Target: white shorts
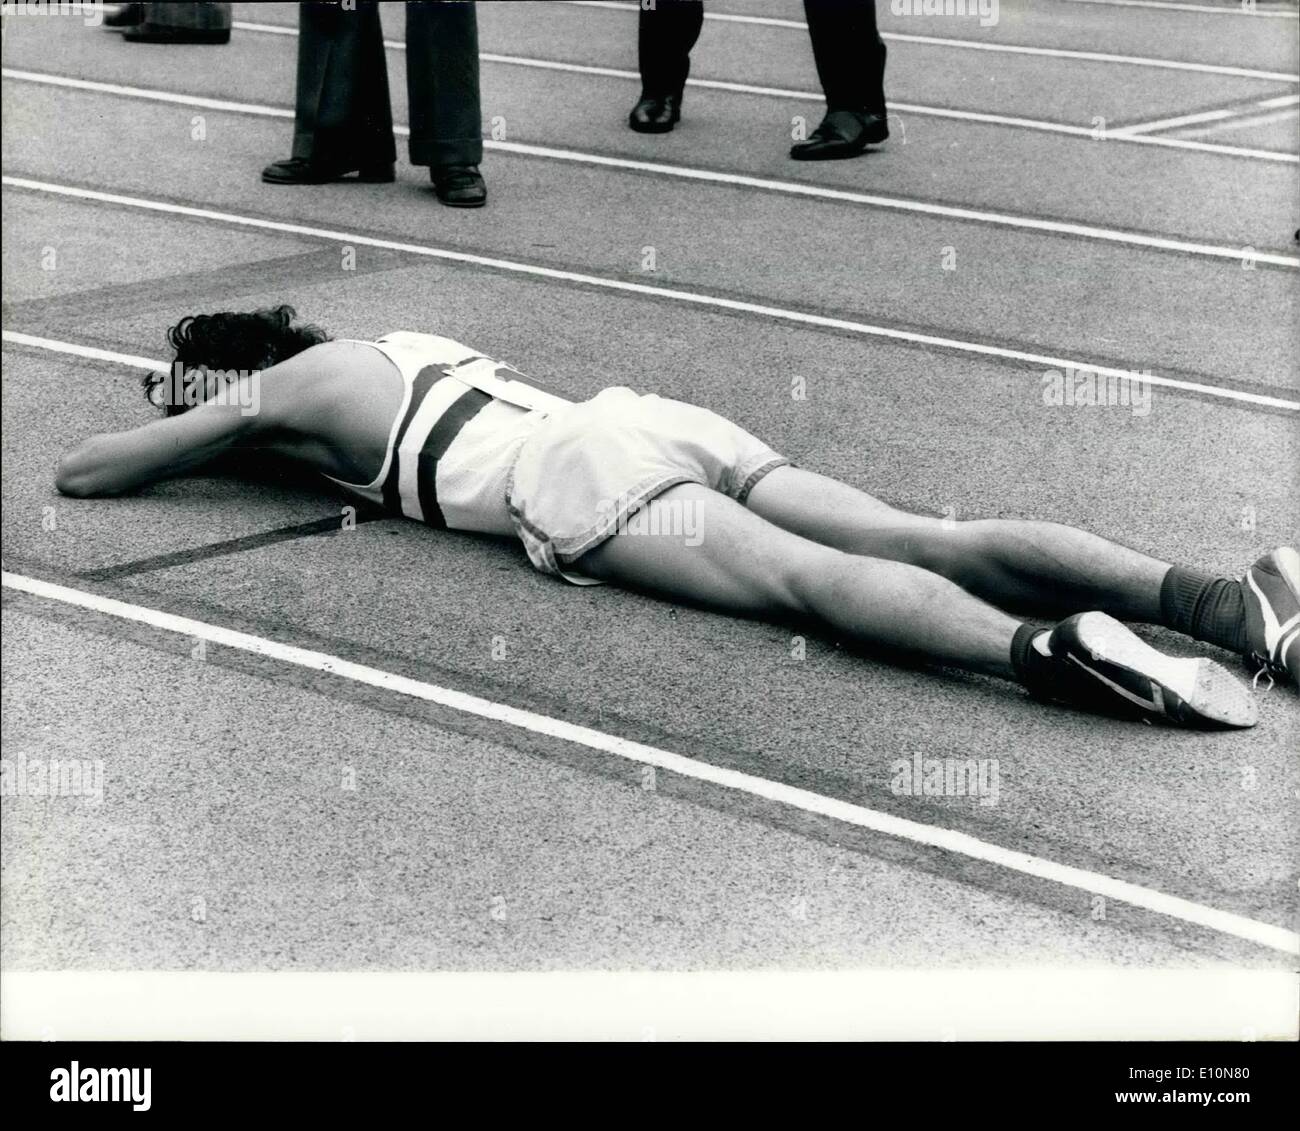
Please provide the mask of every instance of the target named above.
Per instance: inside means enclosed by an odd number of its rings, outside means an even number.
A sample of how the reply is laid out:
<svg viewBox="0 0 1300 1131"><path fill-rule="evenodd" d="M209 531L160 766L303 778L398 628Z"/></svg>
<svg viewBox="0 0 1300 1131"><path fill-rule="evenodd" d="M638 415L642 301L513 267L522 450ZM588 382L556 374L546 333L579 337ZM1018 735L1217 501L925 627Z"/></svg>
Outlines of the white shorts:
<svg viewBox="0 0 1300 1131"><path fill-rule="evenodd" d="M754 485L770 470L790 462L739 426L709 410L652 394L641 395L626 387L611 387L589 400L552 414L522 443L505 493L511 519L533 565L542 572L559 575L581 585L598 583L564 568L622 528L630 515L666 489L685 481L703 484L743 503Z"/></svg>

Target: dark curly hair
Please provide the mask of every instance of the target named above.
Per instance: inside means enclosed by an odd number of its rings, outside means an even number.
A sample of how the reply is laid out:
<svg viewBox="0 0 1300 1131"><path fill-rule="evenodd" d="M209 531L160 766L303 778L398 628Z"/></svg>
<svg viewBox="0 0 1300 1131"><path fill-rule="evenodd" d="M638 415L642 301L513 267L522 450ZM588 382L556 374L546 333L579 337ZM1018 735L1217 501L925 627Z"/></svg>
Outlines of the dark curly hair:
<svg viewBox="0 0 1300 1131"><path fill-rule="evenodd" d="M296 311L288 304L243 313L227 312L187 316L167 331L167 339L175 353L172 369L179 363L185 374L203 365L211 370L248 372L267 369L314 345L330 340L330 335L317 326L294 322ZM190 407L189 398L158 396L168 388L169 374L151 373L142 379L145 396L155 405L161 404L167 416L180 414Z"/></svg>

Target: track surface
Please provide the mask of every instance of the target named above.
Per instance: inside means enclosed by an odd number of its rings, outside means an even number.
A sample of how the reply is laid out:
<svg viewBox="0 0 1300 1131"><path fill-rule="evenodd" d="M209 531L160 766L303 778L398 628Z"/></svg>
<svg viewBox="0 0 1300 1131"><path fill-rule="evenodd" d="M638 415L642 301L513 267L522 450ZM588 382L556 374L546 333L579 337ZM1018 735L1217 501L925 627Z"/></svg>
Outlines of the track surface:
<svg viewBox="0 0 1300 1131"><path fill-rule="evenodd" d="M292 5L239 5L229 48L142 48L73 19L5 20L4 172L13 178L340 232L308 236L10 186L4 196L5 330L145 357L162 357L161 329L186 313L288 302L341 337L428 328L471 343L577 398L620 383L695 401L730 415L798 461L909 507L964 517L1041 516L1079 525L1169 559L1237 573L1264 549L1296 539L1296 412L1233 395L1297 400L1295 267L1249 263L1252 252L1296 257L1296 115L1257 106L1297 93L1295 20L1053 2L1003 8L1000 25L880 15L887 34L1130 56L1138 63L891 39L887 91L900 109L890 144L856 161L804 167L785 159L793 116L819 117L807 34L796 26L710 19L692 76L790 94L691 87L680 129L660 139L632 135L622 122L636 91L635 70L635 18L629 11L558 4L480 4L484 102L490 206L477 214L443 210L409 166L394 185L283 189L259 183L260 166L288 151L295 43ZM527 731L5 589L4 707L7 757L104 759L105 800L5 798L2 957L8 969L444 969L1055 964L1294 966L1294 956L1209 929L1091 894L667 773ZM193 478L112 502L60 499L50 481L56 453L84 435L146 420L131 368L5 343L4 568L371 665L1146 887L1279 928L1296 925L1297 701L1278 689L1261 695L1259 728L1232 736L1185 734L1042 709L997 680L900 669L813 638L797 660L790 632L609 591L574 590L534 574L516 546L380 520L340 533L211 547L340 513L341 501L314 488ZM1042 366L914 341L915 335L1158 374L1205 390L1155 387L1150 412L1043 405ZM897 339L363 244L344 270L348 233L835 318L914 337ZM912 756L997 758L999 802L894 795L891 764ZM1110 130L1228 107L1238 116L1151 133L1200 147L1088 137L1100 117ZM912 202L1144 236L1146 244L908 210ZM752 186L731 176L889 197L903 208ZM797 4L729 0L708 12L801 21ZM404 123L403 52L389 49L395 117ZM1241 251L1241 258L1148 246L1163 239ZM385 4L386 38L401 42L401 10ZM1143 628L1158 646L1191 655L1186 641ZM186 97L241 102L243 110L195 106ZM652 172L594 158L672 165Z"/></svg>

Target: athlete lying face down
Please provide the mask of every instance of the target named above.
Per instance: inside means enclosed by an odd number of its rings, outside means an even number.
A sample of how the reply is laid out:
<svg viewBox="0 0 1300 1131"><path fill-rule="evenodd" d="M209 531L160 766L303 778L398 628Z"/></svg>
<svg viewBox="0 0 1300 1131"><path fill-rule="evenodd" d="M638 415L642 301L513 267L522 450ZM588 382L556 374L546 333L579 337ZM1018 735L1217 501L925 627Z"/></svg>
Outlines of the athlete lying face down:
<svg viewBox="0 0 1300 1131"><path fill-rule="evenodd" d="M841 482L798 468L740 427L706 409L617 386L577 404L541 390L513 370L447 338L399 331L375 341L334 340L282 308L187 317L169 331L174 373L145 378L149 398L166 410L163 418L126 432L92 436L65 454L57 470L57 489L75 497L114 495L199 468L222 455L269 452L321 473L356 498L435 527L484 532L519 538L535 568L579 584L610 582L742 615L806 621L841 637L1018 681L1038 698L1192 727L1248 727L1256 722L1255 701L1245 683L1212 660L1168 657L1149 646L1116 619L1160 624L1241 655L1256 673L1294 683L1300 668L1300 555L1288 546L1263 555L1237 581L1170 565L1080 530L1053 523L1009 520L951 521L903 512ZM1051 629L1026 623L1005 608L1060 619Z"/></svg>

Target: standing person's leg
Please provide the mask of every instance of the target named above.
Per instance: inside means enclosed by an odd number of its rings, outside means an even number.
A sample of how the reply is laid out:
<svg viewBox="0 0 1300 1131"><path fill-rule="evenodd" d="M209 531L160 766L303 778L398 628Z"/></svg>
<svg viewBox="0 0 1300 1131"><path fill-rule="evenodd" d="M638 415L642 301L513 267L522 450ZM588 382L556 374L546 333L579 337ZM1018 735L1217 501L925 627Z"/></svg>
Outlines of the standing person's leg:
<svg viewBox="0 0 1300 1131"><path fill-rule="evenodd" d="M791 147L791 157L802 160L838 159L858 155L870 144L882 142L888 137L887 112L883 84L886 48L877 28L874 0L803 0L818 75L826 97L827 115L808 140Z"/></svg>
<svg viewBox="0 0 1300 1131"><path fill-rule="evenodd" d="M1099 612L1089 612L1060 623L1050 634L1021 623L939 575L907 563L845 553L781 529L721 493L689 482L664 491L632 518L625 529L579 558L575 569L596 578L741 615L776 618L802 617L862 644L881 646L1019 681L1042 697L1197 726L1250 726L1255 722L1254 704L1245 688L1212 661L1173 659L1151 649L1118 622ZM690 522L674 520L674 509L693 508Z"/></svg>
<svg viewBox="0 0 1300 1131"><path fill-rule="evenodd" d="M629 115L629 126L637 132L652 133L669 132L680 118L682 97L690 66L690 53L698 39L704 19L703 0L657 0L652 7L640 7L638 30L638 56L642 87L640 99Z"/></svg>
<svg viewBox="0 0 1300 1131"><path fill-rule="evenodd" d="M411 119L410 158L413 165L427 165L440 201L453 207L478 207L486 202L486 189L478 168L483 156L476 7L472 0L424 0L406 5L407 77Z"/></svg>
<svg viewBox="0 0 1300 1131"><path fill-rule="evenodd" d="M394 178L395 146L393 137L386 64L378 6L371 0L364 0L352 10L331 3L305 2L299 5L299 32L294 140L291 158L268 166L261 175L265 182L283 184L314 184L337 180L355 171L362 182L391 182Z"/></svg>

